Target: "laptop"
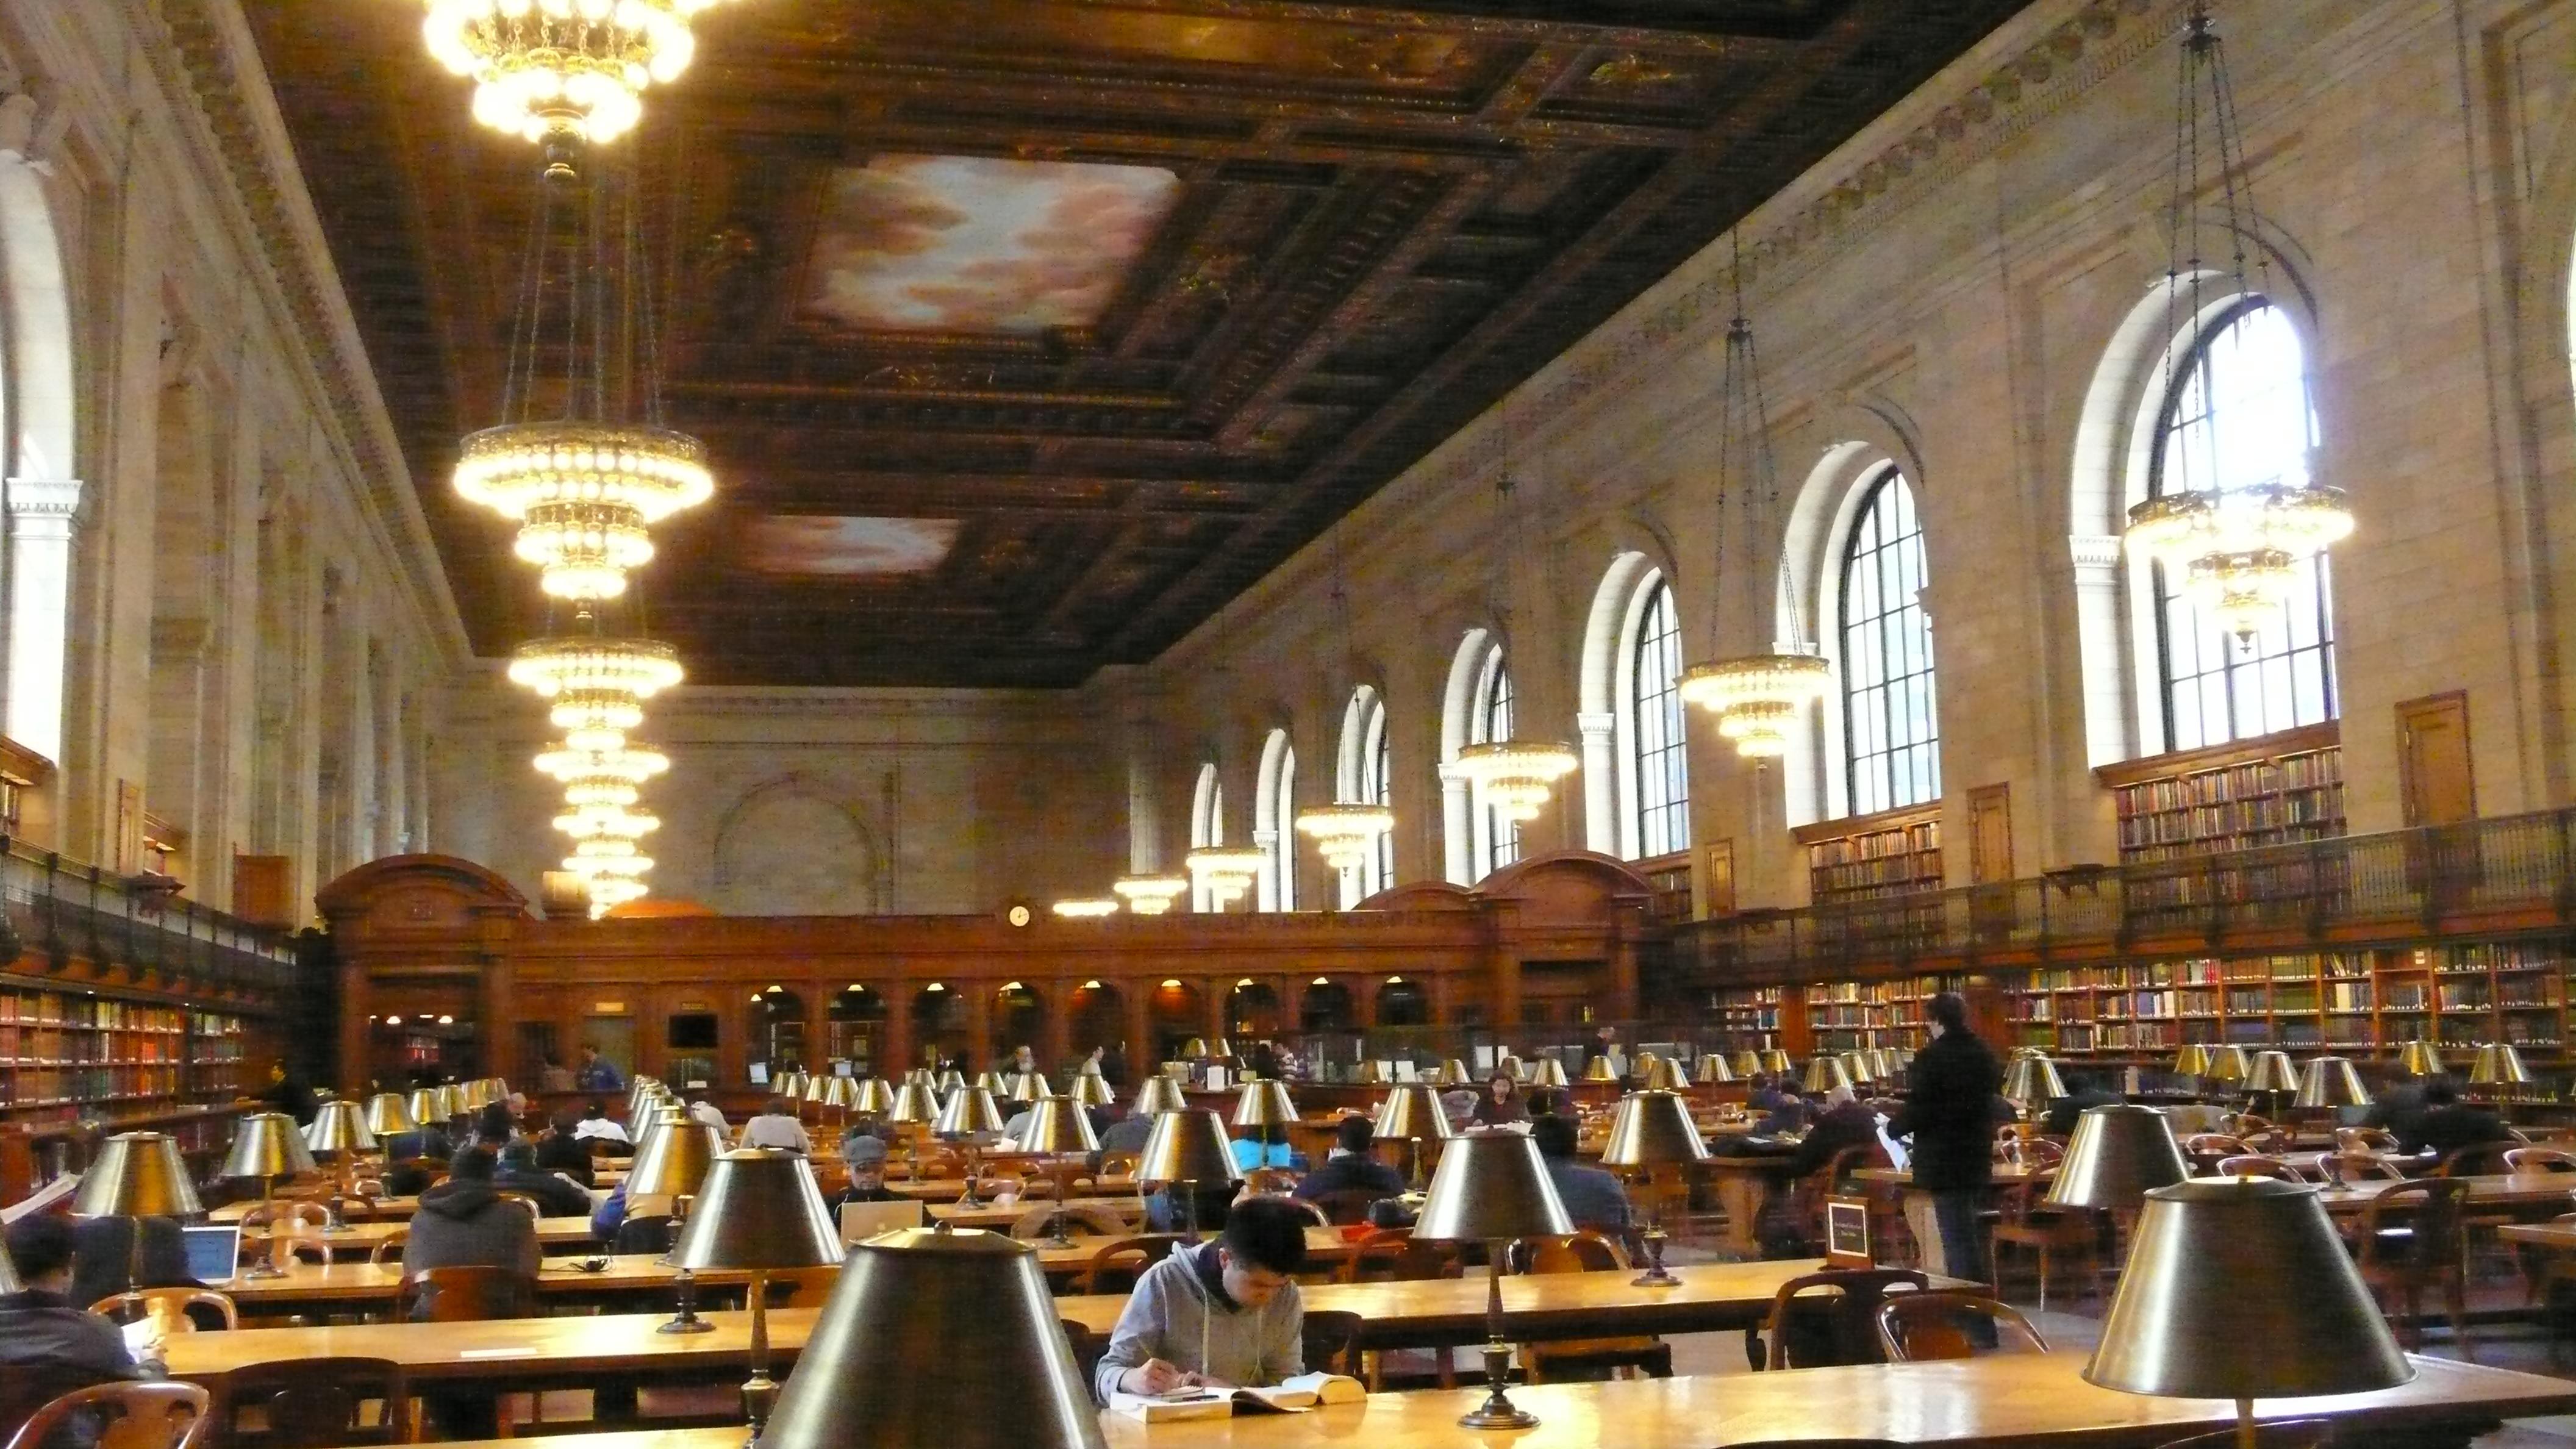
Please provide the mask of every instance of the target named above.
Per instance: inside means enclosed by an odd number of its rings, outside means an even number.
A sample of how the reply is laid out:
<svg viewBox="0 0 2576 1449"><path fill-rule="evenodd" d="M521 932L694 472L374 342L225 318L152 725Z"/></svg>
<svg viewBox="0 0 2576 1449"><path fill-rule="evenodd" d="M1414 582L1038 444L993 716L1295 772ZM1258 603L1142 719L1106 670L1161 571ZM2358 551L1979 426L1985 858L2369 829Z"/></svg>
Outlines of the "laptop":
<svg viewBox="0 0 2576 1449"><path fill-rule="evenodd" d="M840 1210L840 1232L845 1247L887 1232L922 1227L926 1222L926 1211L923 1204L917 1201L857 1202L843 1204Z"/></svg>
<svg viewBox="0 0 2576 1449"><path fill-rule="evenodd" d="M190 1276L207 1283L221 1283L236 1276L241 1230L238 1225L186 1225L181 1228L187 1269Z"/></svg>

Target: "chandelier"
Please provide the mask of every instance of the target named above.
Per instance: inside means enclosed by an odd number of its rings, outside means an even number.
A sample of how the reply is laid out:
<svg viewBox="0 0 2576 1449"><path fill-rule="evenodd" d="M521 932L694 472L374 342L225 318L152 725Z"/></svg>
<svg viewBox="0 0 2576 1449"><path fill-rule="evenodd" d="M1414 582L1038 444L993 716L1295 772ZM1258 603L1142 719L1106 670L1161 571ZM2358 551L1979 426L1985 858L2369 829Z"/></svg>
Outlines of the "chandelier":
<svg viewBox="0 0 2576 1449"><path fill-rule="evenodd" d="M559 745L535 757L535 768L564 785L567 805L631 807L639 801L641 784L667 771L669 759L656 751L629 743L614 749L592 750Z"/></svg>
<svg viewBox="0 0 2576 1449"><path fill-rule="evenodd" d="M553 824L556 829L577 841L608 838L621 838L631 842L659 828L660 820L651 814L616 805L592 804L571 807L566 813L555 818Z"/></svg>
<svg viewBox="0 0 2576 1449"><path fill-rule="evenodd" d="M1719 559L1721 575L1739 575L1743 617L1759 621L1767 601L1759 561L1765 542L1775 536L1777 475L1770 449L1767 409L1753 332L1743 304L1741 238L1735 241L1733 287L1736 312L1728 328L1719 460ZM1782 607L1792 642L1759 653L1723 658L1687 668L1676 689L1681 700L1712 712L1719 736L1731 742L1742 759L1765 760L1781 756L1808 704L1824 695L1833 677L1829 662L1797 642L1802 624L1792 591ZM1727 566L1726 512L1731 508L1741 515L1737 561Z"/></svg>
<svg viewBox="0 0 2576 1449"><path fill-rule="evenodd" d="M474 79L473 116L486 126L536 141L576 140L598 145L633 129L641 117L641 95L651 84L671 82L688 67L695 50L690 20L719 0L428 0L423 35L432 57L453 73Z"/></svg>
<svg viewBox="0 0 2576 1449"><path fill-rule="evenodd" d="M2356 523L2341 489L2302 482L2231 486L2221 479L2195 490L2186 475L2162 479L2159 494L2129 509L2124 541L2181 579L2181 595L2248 649L2265 623L2278 620L2308 561L2351 534ZM2212 189L2223 200L2223 223L2236 293L2258 301L2269 288L2269 258L2258 252L2262 286L2249 280L2246 218L2255 214L2252 184L2222 42L2206 2L2195 0L2186 20L2180 52L2166 299L2167 338L2179 339L2184 318L2205 318L2202 193ZM2200 140L2204 92L2215 144L2218 174L2214 188L2203 188ZM2177 339L2167 346L2164 382L2168 396L2192 347ZM2175 448L2166 456L2180 474L2187 472L2192 448Z"/></svg>
<svg viewBox="0 0 2576 1449"><path fill-rule="evenodd" d="M1356 803L1337 803L1303 810L1293 819L1296 830L1314 840L1326 862L1339 872L1359 869L1368 859L1379 839L1393 830L1394 814L1387 806Z"/></svg>
<svg viewBox="0 0 2576 1449"><path fill-rule="evenodd" d="M654 557L649 526L712 497L713 481L699 440L660 426L563 420L502 424L467 436L453 479L459 495L521 525L514 548L518 557L539 567L546 594L569 600L604 600L624 593L627 575Z"/></svg>
<svg viewBox="0 0 2576 1449"><path fill-rule="evenodd" d="M576 750L615 750L624 744L626 735L642 724L644 700L680 682L683 674L672 647L654 641L605 637L561 636L534 640L515 651L507 678L552 702L551 723L565 732L564 745Z"/></svg>
<svg viewBox="0 0 2576 1449"><path fill-rule="evenodd" d="M1059 917L1082 919L1099 918L1116 914L1121 908L1121 902L1114 898L1082 898L1058 900L1052 904L1052 912Z"/></svg>
<svg viewBox="0 0 2576 1449"><path fill-rule="evenodd" d="M1524 822L1535 820L1552 793L1553 784L1579 768L1579 757L1568 745L1506 740L1463 747L1455 763L1456 770L1471 781L1486 805L1507 821Z"/></svg>
<svg viewBox="0 0 2576 1449"><path fill-rule="evenodd" d="M1112 892L1124 901L1126 910L1137 915L1161 915L1170 911L1178 899L1189 889L1190 881L1183 877L1151 875L1121 877L1111 885Z"/></svg>
<svg viewBox="0 0 2576 1449"><path fill-rule="evenodd" d="M1185 857L1185 864L1193 880L1207 891L1215 909L1221 911L1247 894L1269 862L1268 853L1258 848L1246 847L1207 846L1190 850Z"/></svg>

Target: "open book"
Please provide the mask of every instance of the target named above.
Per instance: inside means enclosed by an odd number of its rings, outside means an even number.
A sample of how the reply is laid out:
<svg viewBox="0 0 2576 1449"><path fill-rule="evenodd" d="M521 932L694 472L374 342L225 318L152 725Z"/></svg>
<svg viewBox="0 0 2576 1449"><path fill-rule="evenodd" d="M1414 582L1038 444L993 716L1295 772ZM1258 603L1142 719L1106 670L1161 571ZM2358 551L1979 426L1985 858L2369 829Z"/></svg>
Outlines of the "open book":
<svg viewBox="0 0 2576 1449"><path fill-rule="evenodd" d="M1149 1423L1245 1414L1303 1412L1322 1404L1336 1404L1364 1400L1367 1391L1357 1379L1323 1372L1312 1372L1290 1378L1275 1386L1227 1390L1191 1388L1164 1395L1111 1394L1108 1408L1114 1412Z"/></svg>

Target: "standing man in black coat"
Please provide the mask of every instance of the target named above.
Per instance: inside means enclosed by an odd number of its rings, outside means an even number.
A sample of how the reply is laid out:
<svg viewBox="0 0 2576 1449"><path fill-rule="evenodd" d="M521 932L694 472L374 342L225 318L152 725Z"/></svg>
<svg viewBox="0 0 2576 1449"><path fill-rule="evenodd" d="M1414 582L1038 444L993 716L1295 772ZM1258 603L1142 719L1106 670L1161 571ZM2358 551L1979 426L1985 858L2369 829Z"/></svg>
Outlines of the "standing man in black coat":
<svg viewBox="0 0 2576 1449"><path fill-rule="evenodd" d="M1914 1188L1930 1198L1940 1262L1935 1272L1983 1283L1990 1281L1978 1219L1991 1178L1994 1103L2004 1075L1995 1053L1967 1027L1965 998L1943 991L1925 1003L1932 1039L1914 1058L1904 1103L1887 1128L1891 1137L1911 1137L1910 1166Z"/></svg>

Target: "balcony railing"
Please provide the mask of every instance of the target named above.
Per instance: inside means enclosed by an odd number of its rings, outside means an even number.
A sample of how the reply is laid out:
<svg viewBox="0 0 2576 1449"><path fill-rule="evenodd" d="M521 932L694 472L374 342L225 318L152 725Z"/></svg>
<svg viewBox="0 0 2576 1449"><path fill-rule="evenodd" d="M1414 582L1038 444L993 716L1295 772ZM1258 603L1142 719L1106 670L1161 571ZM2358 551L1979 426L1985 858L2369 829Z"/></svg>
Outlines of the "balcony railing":
<svg viewBox="0 0 2576 1449"><path fill-rule="evenodd" d="M240 993L275 998L293 986L297 952L290 938L274 928L258 926L154 888L156 878L126 876L84 865L0 836L0 969L32 955L39 970L61 971L77 959L146 987L158 984L174 991Z"/></svg>
<svg viewBox="0 0 2576 1449"><path fill-rule="evenodd" d="M2524 931L2576 922L2576 810L2560 810L2143 864L2071 868L2035 878L1805 909L1744 912L1675 928L1671 964L1687 982L1706 985L2117 957L2140 949L2210 951L2280 945L2287 941L2400 942L2440 934Z"/></svg>

